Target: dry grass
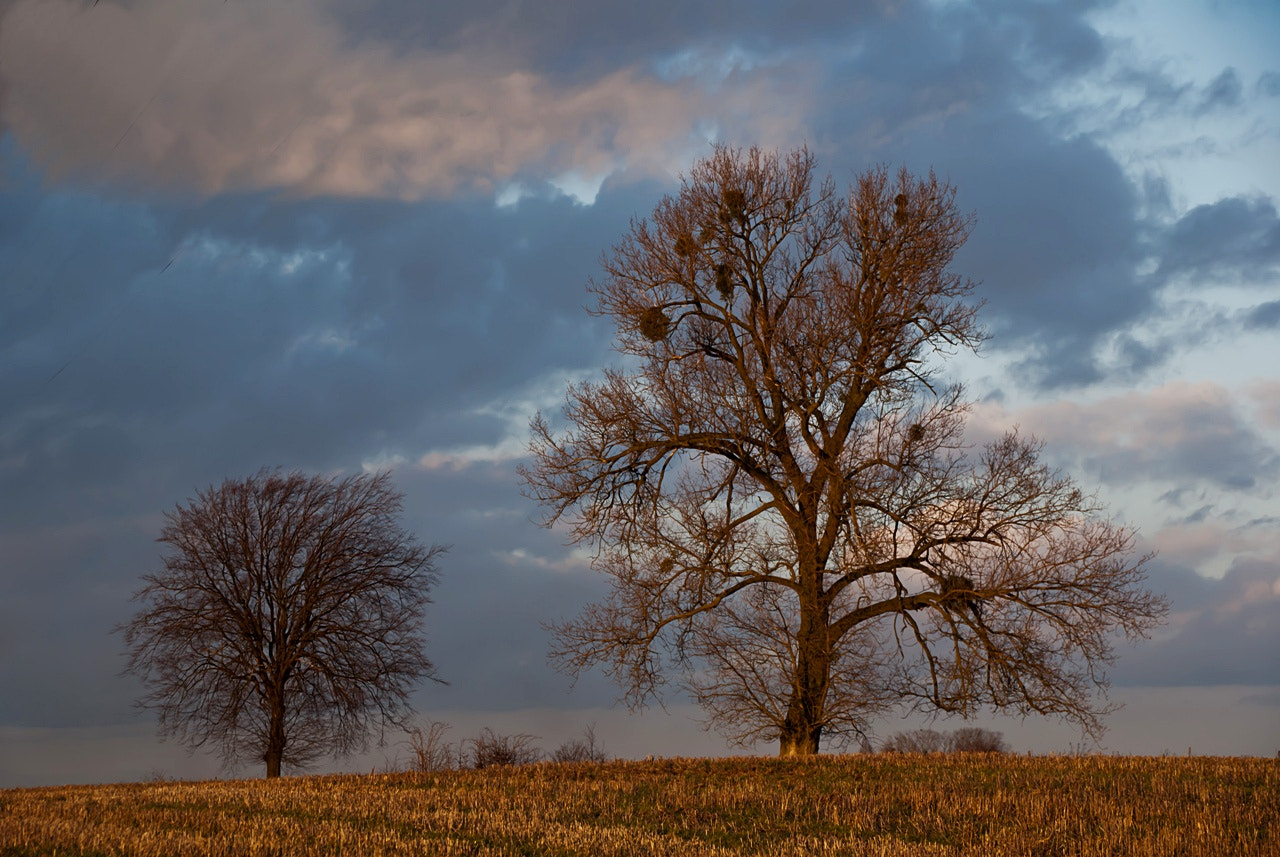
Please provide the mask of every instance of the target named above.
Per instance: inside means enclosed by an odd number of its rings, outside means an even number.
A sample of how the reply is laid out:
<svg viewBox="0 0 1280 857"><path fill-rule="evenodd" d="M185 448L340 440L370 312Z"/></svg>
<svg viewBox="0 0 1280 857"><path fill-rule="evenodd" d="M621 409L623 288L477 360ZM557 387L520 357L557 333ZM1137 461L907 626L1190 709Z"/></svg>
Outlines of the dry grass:
<svg viewBox="0 0 1280 857"><path fill-rule="evenodd" d="M879 755L792 761L745 759L557 764L438 773L21 789L0 791L0 855L400 855L839 855L1273 855L1280 855L1280 761L1255 758L1168 758Z"/></svg>

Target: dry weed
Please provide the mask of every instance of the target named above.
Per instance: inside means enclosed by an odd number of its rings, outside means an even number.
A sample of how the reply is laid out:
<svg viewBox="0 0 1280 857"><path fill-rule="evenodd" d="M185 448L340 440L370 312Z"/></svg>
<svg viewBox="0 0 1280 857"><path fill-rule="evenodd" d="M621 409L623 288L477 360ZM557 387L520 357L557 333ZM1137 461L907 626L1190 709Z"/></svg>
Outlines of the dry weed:
<svg viewBox="0 0 1280 857"><path fill-rule="evenodd" d="M785 759L668 760L570 765L542 764L444 772L193 783L167 783L0 790L0 854L6 855L385 855L909 855L1213 855L1274 855L1280 852L1276 821L1280 816L1280 762L1256 758L1183 758L900 755Z"/></svg>

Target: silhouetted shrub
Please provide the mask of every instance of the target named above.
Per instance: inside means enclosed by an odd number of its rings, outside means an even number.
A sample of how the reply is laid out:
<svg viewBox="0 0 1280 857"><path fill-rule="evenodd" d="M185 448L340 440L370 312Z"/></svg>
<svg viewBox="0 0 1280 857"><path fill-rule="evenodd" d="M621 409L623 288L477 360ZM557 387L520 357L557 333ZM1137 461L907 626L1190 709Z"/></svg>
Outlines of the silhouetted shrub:
<svg viewBox="0 0 1280 857"><path fill-rule="evenodd" d="M949 748L949 742L947 736L933 730L922 729L896 733L885 740L882 746L882 752L891 753L914 753L921 754L946 752Z"/></svg>
<svg viewBox="0 0 1280 857"><path fill-rule="evenodd" d="M953 752L1006 753L1009 748L1000 732L979 728L968 727L959 729L952 733L950 741L950 750Z"/></svg>
<svg viewBox="0 0 1280 857"><path fill-rule="evenodd" d="M895 733L882 743L881 751L887 753L922 753L969 752L1004 753L1009 749L1000 732L972 727L965 727L948 734L926 729Z"/></svg>
<svg viewBox="0 0 1280 857"><path fill-rule="evenodd" d="M414 726L408 730L412 755L410 766L412 770L423 773L458 769L461 762L459 749L446 742L444 736L450 727L448 723L433 720L425 730Z"/></svg>
<svg viewBox="0 0 1280 857"><path fill-rule="evenodd" d="M609 756L597 742L594 730L594 725L587 727L584 737L579 739L573 739L562 744L551 754L551 761L559 763L571 763L586 762L599 763L609 761Z"/></svg>
<svg viewBox="0 0 1280 857"><path fill-rule="evenodd" d="M528 734L506 735L499 735L486 727L478 737L470 739L466 742L466 761L471 768L478 769L499 766L509 766L530 764L540 761L543 756L542 750L533 744L537 737Z"/></svg>

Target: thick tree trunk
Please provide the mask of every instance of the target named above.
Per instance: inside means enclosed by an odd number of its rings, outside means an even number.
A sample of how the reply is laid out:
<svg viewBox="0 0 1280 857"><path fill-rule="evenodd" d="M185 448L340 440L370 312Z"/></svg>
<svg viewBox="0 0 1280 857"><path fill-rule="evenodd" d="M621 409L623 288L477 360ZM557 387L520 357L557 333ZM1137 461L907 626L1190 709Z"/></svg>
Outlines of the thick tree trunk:
<svg viewBox="0 0 1280 857"><path fill-rule="evenodd" d="M285 713L283 699L278 698L270 700L270 718L267 745L263 757L266 764L266 775L267 779L280 777L283 754L285 747Z"/></svg>
<svg viewBox="0 0 1280 857"><path fill-rule="evenodd" d="M822 727L818 725L798 723L794 724L789 720L784 726L784 731L780 738L779 757L800 757L817 755L819 751L820 739Z"/></svg>
<svg viewBox="0 0 1280 857"><path fill-rule="evenodd" d="M798 654L792 694L788 707L787 715L780 732L779 756L785 757L817 755L819 751L830 666L830 646L826 617L815 605L806 610L803 603L800 627L797 637Z"/></svg>
<svg viewBox="0 0 1280 857"><path fill-rule="evenodd" d="M801 677L789 703L787 716L780 733L779 757L810 756L818 754L822 730L821 714L824 701L822 697L825 692L825 680L817 689ZM802 665L804 660L802 648Z"/></svg>

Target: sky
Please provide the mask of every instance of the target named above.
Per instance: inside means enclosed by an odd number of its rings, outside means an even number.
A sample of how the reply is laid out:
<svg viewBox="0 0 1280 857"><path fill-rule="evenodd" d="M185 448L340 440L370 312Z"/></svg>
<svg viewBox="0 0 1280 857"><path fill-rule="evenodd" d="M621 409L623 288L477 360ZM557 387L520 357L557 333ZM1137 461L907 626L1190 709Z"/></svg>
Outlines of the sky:
<svg viewBox="0 0 1280 857"><path fill-rule="evenodd" d="M624 757L736 754L679 695L637 714L614 704L619 692L597 673L573 682L547 665L547 623L568 618L607 590L582 553L542 526L517 477L534 412L558 413L567 385L620 363L607 320L588 315L585 285L634 217L644 217L715 144L810 149L840 185L875 164L938 172L977 222L953 269L978 281L989 343L944 370L968 386L975 433L1018 426L1045 441L1045 456L1105 502L1112 518L1138 527L1153 589L1170 597L1170 620L1146 642L1120 646L1110 699L1123 705L1099 745L1059 721L992 716L930 725L997 728L1016 751L1274 755L1280 748L1280 58L1280 6L1268 0L806 0L797 3L342 0L0 0L0 787L260 774L158 739L112 629L132 616L140 576L159 567L162 514L200 489L271 466L333 475L387 469L405 496L403 524L423 541L451 544L427 617L428 651L448 685L423 685L412 697L422 721L448 721L456 741L482 730L533 734L547 750L593 726L606 751ZM386 745L314 770L371 770L404 761L403 736L388 735ZM930 723L895 714L876 722L879 737Z"/></svg>

